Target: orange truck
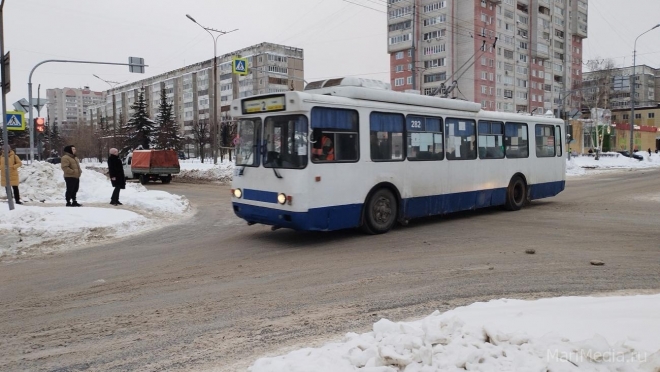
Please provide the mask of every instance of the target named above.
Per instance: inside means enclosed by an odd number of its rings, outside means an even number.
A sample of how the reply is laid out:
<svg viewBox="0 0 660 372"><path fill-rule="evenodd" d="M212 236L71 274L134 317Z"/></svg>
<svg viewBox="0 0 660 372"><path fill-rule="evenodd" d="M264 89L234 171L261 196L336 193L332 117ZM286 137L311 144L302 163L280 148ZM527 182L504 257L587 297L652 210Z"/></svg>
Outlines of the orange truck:
<svg viewBox="0 0 660 372"><path fill-rule="evenodd" d="M135 150L127 154L123 161L124 171L126 178L138 178L141 184L145 184L151 181L160 180L165 184L169 183L172 179L172 175L180 173L180 166L178 157L178 153L174 150L157 150L151 149L149 150Z"/></svg>

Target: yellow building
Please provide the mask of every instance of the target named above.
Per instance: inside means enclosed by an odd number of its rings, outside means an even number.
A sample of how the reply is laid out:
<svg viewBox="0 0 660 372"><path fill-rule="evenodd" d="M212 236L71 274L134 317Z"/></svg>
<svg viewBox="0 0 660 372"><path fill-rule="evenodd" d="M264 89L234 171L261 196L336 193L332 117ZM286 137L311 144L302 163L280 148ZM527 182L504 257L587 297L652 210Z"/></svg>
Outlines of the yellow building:
<svg viewBox="0 0 660 372"><path fill-rule="evenodd" d="M629 150L630 144L630 125L626 122L620 122L614 119L616 114L612 114L612 124L609 128L606 126L601 126L600 131L602 147L602 151L616 151ZM572 128L572 135L569 139L568 148L572 151L579 153L585 154L591 149L595 149L594 141L591 141L596 132L594 128L590 128L590 123L583 120L571 120L570 124ZM636 151L645 151L650 148L653 151L660 150L660 130L658 126L642 125L636 124L634 130L634 146ZM657 124L660 125L660 119ZM660 109L658 109L659 114L660 116ZM617 112L616 116L620 116Z"/></svg>
<svg viewBox="0 0 660 372"><path fill-rule="evenodd" d="M635 117L634 121L635 127L635 147L642 150L646 150L650 148L653 151L660 150L660 107L657 106L653 107L635 107ZM622 143L618 140L620 135L622 140L629 141L630 119L630 108L625 109L612 110L612 122L624 124L627 130L624 134L621 127L617 132L617 143ZM625 145L626 149L630 146ZM639 126L639 133L637 131Z"/></svg>

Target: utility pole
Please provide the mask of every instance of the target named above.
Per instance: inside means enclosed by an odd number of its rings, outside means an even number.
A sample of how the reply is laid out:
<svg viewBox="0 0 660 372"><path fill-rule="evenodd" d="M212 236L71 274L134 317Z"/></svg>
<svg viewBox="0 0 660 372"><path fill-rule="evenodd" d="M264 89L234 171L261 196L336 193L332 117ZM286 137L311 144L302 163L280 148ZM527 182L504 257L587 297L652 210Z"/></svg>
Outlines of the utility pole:
<svg viewBox="0 0 660 372"><path fill-rule="evenodd" d="M411 55L412 59L411 63L412 67L412 89L415 90L416 88L416 80L417 76L416 71L416 51L415 47L416 35L416 30L415 26L417 21L416 12L416 4L417 0L413 0L412 11L413 16L412 19L412 38Z"/></svg>
<svg viewBox="0 0 660 372"><path fill-rule="evenodd" d="M116 86L124 83L127 81L122 82L118 82L106 80L94 74L93 76L103 81L109 85L111 89L107 91L111 95L112 103L113 125L113 143L112 148L117 146L116 142L117 142L116 138L117 132L117 118L116 107L115 94L114 90ZM106 126L110 124L106 122ZM107 112L106 115L107 118Z"/></svg>
<svg viewBox="0 0 660 372"><path fill-rule="evenodd" d="M217 91L218 84L217 71L217 41L220 36L239 30L235 29L230 31L223 31L203 26L196 21L193 17L188 14L185 16L209 33L214 41L213 77L213 94L211 116L211 129L212 145L211 147L214 160L214 164L217 164L217 156L218 150L217 143L218 123L217 119L218 103L218 97L219 95ZM215 37L212 32L219 33ZM211 89L209 89L209 97L211 93Z"/></svg>

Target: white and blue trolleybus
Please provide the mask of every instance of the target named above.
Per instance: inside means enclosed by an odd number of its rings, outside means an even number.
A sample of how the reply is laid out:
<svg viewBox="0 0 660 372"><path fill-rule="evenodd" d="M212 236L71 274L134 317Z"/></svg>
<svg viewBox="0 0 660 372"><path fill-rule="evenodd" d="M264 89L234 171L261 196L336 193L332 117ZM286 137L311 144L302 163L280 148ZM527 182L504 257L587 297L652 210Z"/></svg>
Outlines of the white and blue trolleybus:
<svg viewBox="0 0 660 372"><path fill-rule="evenodd" d="M554 117L485 111L477 103L391 91L386 83L355 78L339 78L309 83L305 90L255 96L234 100L231 105L231 114L238 122L236 143L236 165L232 185L232 203L235 214L250 224L263 224L278 228L325 231L359 227L372 234L386 233L398 222L405 223L414 218L501 205L510 210L518 210L531 200L555 196L565 188L564 122Z"/></svg>

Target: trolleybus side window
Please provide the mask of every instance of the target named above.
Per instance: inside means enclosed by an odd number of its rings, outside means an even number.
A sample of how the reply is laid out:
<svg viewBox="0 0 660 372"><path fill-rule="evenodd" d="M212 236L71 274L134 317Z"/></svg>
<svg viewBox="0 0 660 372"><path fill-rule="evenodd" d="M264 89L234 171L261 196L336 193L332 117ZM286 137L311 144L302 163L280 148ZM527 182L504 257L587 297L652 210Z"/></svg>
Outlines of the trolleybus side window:
<svg viewBox="0 0 660 372"><path fill-rule="evenodd" d="M423 160L442 160L444 157L443 140L443 127L442 118L417 116L415 115L410 115L406 117L407 139L407 158L412 161Z"/></svg>
<svg viewBox="0 0 660 372"><path fill-rule="evenodd" d="M284 116L272 116L267 118L265 122L263 138L265 150L262 154L264 167L271 168L281 168L300 169L306 167L308 160L308 122L306 117L302 115L288 115Z"/></svg>
<svg viewBox="0 0 660 372"><path fill-rule="evenodd" d="M476 129L476 125L474 120L465 119L447 118L445 131L447 140L446 141L447 160L467 160L476 159L477 152L476 145L476 139L475 135Z"/></svg>
<svg viewBox="0 0 660 372"><path fill-rule="evenodd" d="M371 159L377 161L382 161L403 160L405 156L404 151L403 137L404 121L404 116L400 114L372 112L370 115L370 131Z"/></svg>
<svg viewBox="0 0 660 372"><path fill-rule="evenodd" d="M557 156L560 157L562 156L562 143L561 130L561 126L557 125L555 128L555 143Z"/></svg>
<svg viewBox="0 0 660 372"><path fill-rule="evenodd" d="M535 124L536 157L555 157L556 150L555 143L555 131L553 125L547 125Z"/></svg>
<svg viewBox="0 0 660 372"><path fill-rule="evenodd" d="M261 125L261 118L253 118L255 119L240 120L238 123L238 134L235 141L236 149L236 166L259 166L259 136Z"/></svg>
<svg viewBox="0 0 660 372"><path fill-rule="evenodd" d="M358 113L354 110L330 108L318 107L314 107L311 112L311 125L312 129L311 142L312 161L315 163L338 162L356 162L359 158L359 136L358 132L359 124Z"/></svg>
<svg viewBox="0 0 660 372"><path fill-rule="evenodd" d="M478 150L480 159L500 159L504 158L504 122L483 121L479 121L478 128Z"/></svg>
<svg viewBox="0 0 660 372"><path fill-rule="evenodd" d="M521 123L515 123L507 122L505 125L505 136L504 140L505 146L505 153L507 158L525 158L529 157L529 149L527 124Z"/></svg>

